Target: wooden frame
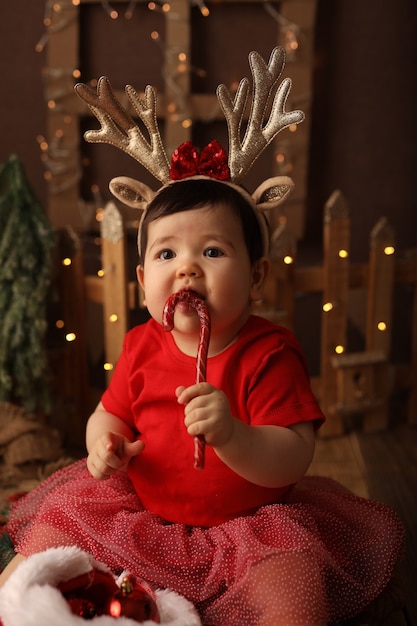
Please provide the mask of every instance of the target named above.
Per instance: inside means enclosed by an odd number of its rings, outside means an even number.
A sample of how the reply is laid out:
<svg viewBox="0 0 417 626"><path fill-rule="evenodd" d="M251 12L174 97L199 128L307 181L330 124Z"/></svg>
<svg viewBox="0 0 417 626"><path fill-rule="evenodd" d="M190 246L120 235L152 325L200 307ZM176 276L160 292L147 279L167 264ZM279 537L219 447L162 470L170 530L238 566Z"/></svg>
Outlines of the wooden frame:
<svg viewBox="0 0 417 626"><path fill-rule="evenodd" d="M70 228L79 233L91 229L96 206L91 206L81 197L80 186L83 170L80 120L91 112L74 93L74 85L80 78L80 8L84 5L105 4L100 0L59 0L54 3L46 1L45 32L38 49L45 47L44 87L47 113L47 138L41 145L46 168L45 177L48 181L47 212L52 225L58 230ZM65 348L62 366L66 383L64 401L70 410L68 421L78 421L68 434L73 442L81 441L85 420L94 403L86 389L87 363L81 361L87 357L87 342L85 320L87 300L103 305L104 330L108 367L117 360L123 334L128 326L129 310L138 303L139 295L137 285L126 283L126 252L119 249L119 243L106 241L101 252L104 272L109 272L103 281L95 276L84 276L82 250L69 268L62 283L62 296L66 324L74 330L78 338ZM306 120L291 136L291 145L298 157L291 162L292 171L288 172L296 182L296 193L292 195L287 225L297 239L303 235L308 161L312 88L314 31L317 0L284 0L280 5L280 16L276 23L276 43L285 46L285 25L296 26L300 37L300 50L292 57L288 71L293 78L290 108L302 108L306 113ZM214 94L191 93L191 14L192 0L175 0L171 3L174 10L164 13L166 50L179 49L184 52L187 61L178 79L193 121L215 121L223 120ZM176 98L171 81L165 80L165 87L158 96L158 117L164 120L164 142L168 152L192 137L192 126L182 124L168 114L169 104ZM166 54L163 72L167 78L177 72L177 64L172 54ZM223 0L224 4L235 5L237 12L242 4L266 5L265 0ZM283 173L271 149L272 174ZM111 0L111 6L127 4L127 0ZM125 92L115 93L126 104ZM275 139L275 151L282 151L279 142ZM123 222L123 242L126 227ZM141 5L147 0L136 0ZM67 275L73 273L70 283ZM72 304L71 297L75 295L76 299ZM108 369L107 380L112 375ZM115 283L120 291L115 292Z"/></svg>
<svg viewBox="0 0 417 626"><path fill-rule="evenodd" d="M45 70L47 110L47 139L48 149L44 152L48 169L46 173L49 183L47 206L48 214L53 225L59 227L69 224L80 230L85 230L86 224L83 220L81 208L83 203L79 193L79 185L82 171L79 122L79 118L89 112L74 94L73 85L78 79L80 36L79 11L82 4L99 4L101 0L62 0L52 5L47 33L46 62ZM297 156L291 164L291 175L296 182L296 191L291 201L291 210L288 217L292 232L299 238L303 235L309 146L310 122L309 112L312 93L313 49L316 0L292 0L282 2L277 23L277 44L285 45L285 24L296 25L301 37L300 51L292 56L290 71L293 81L292 100L296 108L302 108L307 112L306 120L291 137L291 149ZM190 60L191 20L191 0L176 0L172 4L172 10L165 13L165 49L181 49ZM167 79L160 107L159 115L165 119L164 141L169 154L183 142L191 138L192 126L184 126L166 113L167 105L177 97L170 83ZM191 94L191 62L187 62L178 80L194 121L212 119L216 95ZM164 74L172 77L177 71L177 62L172 55L166 54ZM235 5L238 12L240 4L250 3L248 0L222 0ZM280 167L272 154L274 173L280 173ZM265 4L264 0L250 0L252 4ZM115 7L126 0L112 0ZM275 140L276 150L280 150L279 140ZM137 0L140 4L146 0Z"/></svg>

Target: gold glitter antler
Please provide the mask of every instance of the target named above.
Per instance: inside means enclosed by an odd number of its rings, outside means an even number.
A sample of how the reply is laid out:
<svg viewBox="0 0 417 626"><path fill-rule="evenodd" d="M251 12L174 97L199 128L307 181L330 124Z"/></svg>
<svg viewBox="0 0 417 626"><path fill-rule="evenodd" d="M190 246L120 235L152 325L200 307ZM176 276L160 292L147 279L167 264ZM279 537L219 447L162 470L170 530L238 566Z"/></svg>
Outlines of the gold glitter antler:
<svg viewBox="0 0 417 626"><path fill-rule="evenodd" d="M243 141L241 141L240 132L249 91L249 79L243 78L240 83L233 101L226 85L218 85L217 96L227 122L229 133L229 155L228 162L232 181L238 183L244 176L261 153L280 131L292 124L300 123L304 118L303 112L299 110L288 112L284 111L291 85L291 81L288 77L282 81L277 90L273 102L269 120L264 124L265 113L275 84L282 73L285 63L285 50L277 47L272 51L268 66L258 52L250 52L249 61L253 78L253 89L251 109L247 126Z"/></svg>
<svg viewBox="0 0 417 626"><path fill-rule="evenodd" d="M101 124L101 128L97 130L90 130L85 133L85 138L88 142L99 143L108 143L124 151L145 167L159 182L166 183L169 179L169 163L162 142L156 118L156 97L155 90L150 86L146 87L143 100L131 85L124 87L128 97L137 114L149 133L150 143L146 140L139 127L114 95L110 82L107 77L101 77L97 83L97 93L87 85L82 83L76 84L75 89L80 98L86 102Z"/></svg>
<svg viewBox="0 0 417 626"><path fill-rule="evenodd" d="M285 50L277 46L272 52L267 66L258 52L250 52L249 61L253 79L252 102L247 127L242 142L240 135L249 89L249 81L246 77L241 80L234 100L224 84L218 87L217 96L227 122L229 134L229 146L228 165L231 179L223 182L233 185L254 204L257 214L277 207L283 203L295 185L289 176L276 176L263 181L250 196L239 183L263 151L279 132L290 125L299 123L305 118L301 110L286 112L285 107L291 86L291 81L288 77L278 85L271 107L270 102L276 84L283 70L285 62ZM76 84L75 89L80 98L87 103L101 125L101 129L86 131L85 138L88 142L107 143L123 150L146 168L164 186L171 182L170 167L157 124L155 91L149 84L145 90L143 99L129 84L125 88L128 98L149 135L149 142L143 135L140 128L115 96L109 80L104 76L98 80L97 91L82 83ZM125 176L118 176L110 181L109 187L114 196L129 206L145 210L157 193L144 182ZM260 222L267 248L268 235L263 216ZM185 169L185 177L196 177L197 173L187 173L188 162ZM265 116L270 106L269 119L265 122ZM181 179L173 176L172 181Z"/></svg>

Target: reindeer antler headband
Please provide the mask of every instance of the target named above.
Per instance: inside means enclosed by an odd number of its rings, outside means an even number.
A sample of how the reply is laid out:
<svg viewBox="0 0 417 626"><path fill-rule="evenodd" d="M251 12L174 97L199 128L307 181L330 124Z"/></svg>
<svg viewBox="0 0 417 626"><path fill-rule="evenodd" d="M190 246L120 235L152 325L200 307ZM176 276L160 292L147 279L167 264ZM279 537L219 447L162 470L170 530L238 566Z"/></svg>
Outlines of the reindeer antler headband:
<svg viewBox="0 0 417 626"><path fill-rule="evenodd" d="M199 155L195 147L188 141L175 150L170 165L161 139L156 116L156 94L154 88L148 85L142 99L131 85L124 87L130 102L149 134L149 141L145 138L139 127L116 98L109 81L105 76L99 79L96 92L87 85L79 82L75 87L76 92L88 105L101 124L101 129L86 131L85 138L88 142L107 143L121 149L143 165L164 186L185 178L214 178L232 186L244 195L255 211L263 234L265 252L268 248L268 234L261 211L274 208L283 202L294 186L293 181L285 175L266 179L251 196L240 186L240 182L258 157L279 132L290 125L300 123L305 117L301 110L285 112L285 106L291 86L291 79L285 78L276 89L268 121L264 123L265 114L275 86L285 66L285 50L279 46L272 51L268 65L257 52L250 52L249 61L253 78L252 101L247 127L242 141L241 128L249 91L249 82L246 77L241 80L234 98L223 83L217 89L217 97L227 122L229 138L229 155L213 140ZM127 205L145 210L157 193L144 183L127 177L118 177L111 180L110 189L115 196Z"/></svg>

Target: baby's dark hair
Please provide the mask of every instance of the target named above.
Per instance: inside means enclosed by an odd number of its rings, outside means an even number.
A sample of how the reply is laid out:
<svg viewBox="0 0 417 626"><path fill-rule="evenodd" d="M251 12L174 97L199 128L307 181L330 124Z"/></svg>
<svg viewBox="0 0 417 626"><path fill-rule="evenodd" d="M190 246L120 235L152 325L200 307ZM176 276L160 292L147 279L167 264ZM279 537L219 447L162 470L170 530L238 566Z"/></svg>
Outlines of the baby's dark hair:
<svg viewBox="0 0 417 626"><path fill-rule="evenodd" d="M231 186L212 179L185 179L166 186L156 195L149 205L142 223L139 242L140 256L139 263L143 265L147 242L147 232L149 223L161 217L184 211L202 208L208 205L221 205L230 208L240 220L246 245L251 263L252 264L263 256L263 243L261 229L253 208L243 196Z"/></svg>

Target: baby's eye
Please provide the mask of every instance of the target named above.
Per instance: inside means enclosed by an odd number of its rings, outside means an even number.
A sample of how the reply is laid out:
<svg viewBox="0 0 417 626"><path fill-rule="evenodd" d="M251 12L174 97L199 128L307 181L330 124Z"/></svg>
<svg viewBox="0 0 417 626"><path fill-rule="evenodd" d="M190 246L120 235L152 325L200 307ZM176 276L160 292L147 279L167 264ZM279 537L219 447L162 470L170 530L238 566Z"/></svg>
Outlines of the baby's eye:
<svg viewBox="0 0 417 626"><path fill-rule="evenodd" d="M218 248L212 247L205 249L205 255L211 258L215 258L219 257L224 256L224 253Z"/></svg>
<svg viewBox="0 0 417 626"><path fill-rule="evenodd" d="M175 254L172 250L168 249L164 249L158 254L158 258L162 260L168 260L174 257L175 255Z"/></svg>

